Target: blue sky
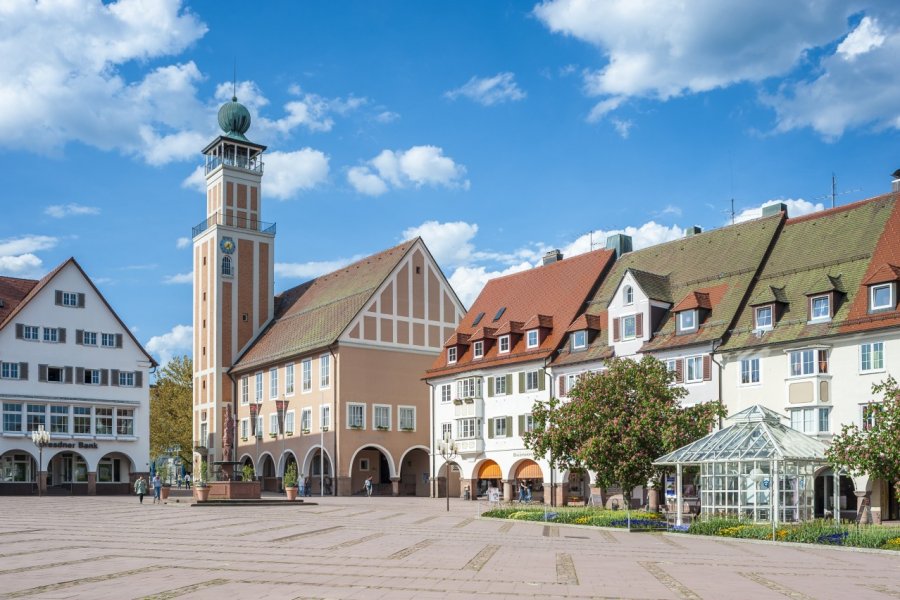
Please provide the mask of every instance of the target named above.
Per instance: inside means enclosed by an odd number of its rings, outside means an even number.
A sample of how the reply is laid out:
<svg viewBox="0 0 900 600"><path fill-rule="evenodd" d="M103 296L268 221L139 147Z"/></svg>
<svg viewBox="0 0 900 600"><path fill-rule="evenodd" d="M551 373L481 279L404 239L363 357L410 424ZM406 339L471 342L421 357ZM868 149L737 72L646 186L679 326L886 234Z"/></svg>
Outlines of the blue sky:
<svg viewBox="0 0 900 600"><path fill-rule="evenodd" d="M217 134L215 112L231 93L235 60L238 98L252 111L249 139L268 145L262 218L277 222L276 290L281 290L415 235L422 235L467 305L489 277L532 267L549 247L577 254L615 230L630 232L638 247L681 236L686 226L722 227L733 197L739 218L750 218L766 201L788 201L793 215L829 207L832 172L836 173L840 204L889 191L891 172L900 167L897 142L900 125L900 11L890 2L800 0L790 3L762 0L736 7L718 0L696 0L687 11L676 2L557 0L542 2L197 2L121 0L115 3L9 1L0 5L0 157L9 174L0 201L0 274L37 278L70 255L78 259L141 341L160 358L190 350L190 228L206 216L197 172L202 147Z"/></svg>

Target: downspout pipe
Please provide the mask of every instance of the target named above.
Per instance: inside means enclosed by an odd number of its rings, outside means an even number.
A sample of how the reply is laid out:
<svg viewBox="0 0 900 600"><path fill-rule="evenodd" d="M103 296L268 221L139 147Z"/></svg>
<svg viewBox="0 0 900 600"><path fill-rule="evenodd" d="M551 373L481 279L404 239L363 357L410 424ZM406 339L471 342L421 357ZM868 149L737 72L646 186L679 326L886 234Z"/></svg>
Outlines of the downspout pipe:
<svg viewBox="0 0 900 600"><path fill-rule="evenodd" d="M550 485L551 489L550 506L555 508L557 495L556 493L555 470L553 462L552 448L550 451ZM548 378L548 386L549 398L553 399L553 376L548 371L549 364L557 350L555 350L548 355L544 360L543 368L544 372L544 376Z"/></svg>
<svg viewBox="0 0 900 600"><path fill-rule="evenodd" d="M430 422L430 429L429 452L431 459L431 492L433 498L438 498L437 480L435 456L435 448L434 444L435 438L435 417L434 394L435 386L427 380L425 380L426 385L430 388L430 402L429 406ZM447 493L449 497L449 467L448 470L448 482Z"/></svg>
<svg viewBox="0 0 900 600"><path fill-rule="evenodd" d="M334 457L332 473L332 496L338 496L339 467L338 442L338 423L337 406L339 374L338 365L338 358L333 349L333 344L328 349L334 365L334 381L332 411L333 449L334 453Z"/></svg>
<svg viewBox="0 0 900 600"><path fill-rule="evenodd" d="M723 384L724 368L723 364L716 360L716 353L723 343L723 340L720 338L717 345L715 340L712 345L710 357L712 362L718 366L718 400L723 403ZM719 415L718 422L718 427L721 431L723 427L723 418Z"/></svg>

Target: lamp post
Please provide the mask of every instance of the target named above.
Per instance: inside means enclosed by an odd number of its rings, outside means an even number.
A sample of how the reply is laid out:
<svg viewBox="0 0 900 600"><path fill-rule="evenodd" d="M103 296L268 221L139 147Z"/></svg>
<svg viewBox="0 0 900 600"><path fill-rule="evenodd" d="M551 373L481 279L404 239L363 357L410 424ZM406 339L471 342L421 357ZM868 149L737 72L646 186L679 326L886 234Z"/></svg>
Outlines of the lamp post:
<svg viewBox="0 0 900 600"><path fill-rule="evenodd" d="M39 460L37 478L39 497L42 496L42 486L40 481L42 464L42 449L50 443L50 433L41 426L38 430L32 431L32 441L39 450Z"/></svg>
<svg viewBox="0 0 900 600"><path fill-rule="evenodd" d="M276 400L276 406L279 422L279 426L282 437L282 457L285 461L282 473L282 488L284 488L284 476L286 472L287 462L285 455L285 448L286 434L285 427L286 413L289 402L287 399Z"/></svg>
<svg viewBox="0 0 900 600"><path fill-rule="evenodd" d="M260 480L259 467L258 463L259 461L259 441L261 434L257 427L258 422L259 404L255 403L250 405L252 433L255 439L256 449L256 456L254 462L254 471L255 479Z"/></svg>
<svg viewBox="0 0 900 600"><path fill-rule="evenodd" d="M445 487L447 502L447 511L449 512L450 508L449 503L450 495L449 491L450 469L449 465L451 461L458 457L458 447L455 441L451 439L449 434L446 433L442 441L438 442L438 449L440 454L444 460L446 469L446 480Z"/></svg>

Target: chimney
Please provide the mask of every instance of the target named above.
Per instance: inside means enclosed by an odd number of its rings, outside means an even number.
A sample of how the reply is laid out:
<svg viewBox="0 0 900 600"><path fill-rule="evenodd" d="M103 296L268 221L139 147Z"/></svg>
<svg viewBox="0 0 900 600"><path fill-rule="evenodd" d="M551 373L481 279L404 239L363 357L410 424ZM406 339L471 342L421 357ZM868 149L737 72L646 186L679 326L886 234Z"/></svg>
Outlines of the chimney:
<svg viewBox="0 0 900 600"><path fill-rule="evenodd" d="M542 260L543 267L544 266L563 260L563 255L559 249L556 249L546 252Z"/></svg>
<svg viewBox="0 0 900 600"><path fill-rule="evenodd" d="M626 253L631 252L632 250L632 239L630 236L623 234L615 234L608 236L606 244L606 249L614 251L617 259Z"/></svg>
<svg viewBox="0 0 900 600"><path fill-rule="evenodd" d="M762 212L762 217L767 217L775 215L780 212L784 212L787 217L787 213L788 209L786 204L782 203L775 203L763 207Z"/></svg>
<svg viewBox="0 0 900 600"><path fill-rule="evenodd" d="M900 192L900 168L892 174L892 192Z"/></svg>
<svg viewBox="0 0 900 600"><path fill-rule="evenodd" d="M687 228L686 233L686 237L689 237L702 233L702 228L699 226L695 225Z"/></svg>

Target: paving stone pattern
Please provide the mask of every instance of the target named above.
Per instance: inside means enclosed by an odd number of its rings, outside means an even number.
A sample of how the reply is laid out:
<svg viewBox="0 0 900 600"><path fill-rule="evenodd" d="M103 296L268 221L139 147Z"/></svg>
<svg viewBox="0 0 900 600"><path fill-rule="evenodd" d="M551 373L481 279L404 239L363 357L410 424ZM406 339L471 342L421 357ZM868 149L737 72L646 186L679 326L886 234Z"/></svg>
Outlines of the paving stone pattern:
<svg viewBox="0 0 900 600"><path fill-rule="evenodd" d="M185 500L165 505L140 504L132 497L0 497L0 598L181 599L221 598L286 599L366 598L407 599L478 598L503 600L517 598L738 599L764 600L845 598L887 600L900 597L900 556L817 547L771 545L654 533L640 533L480 519L478 503L455 501L447 513L444 500L371 497L316 499L318 506L247 506L192 508Z"/></svg>

